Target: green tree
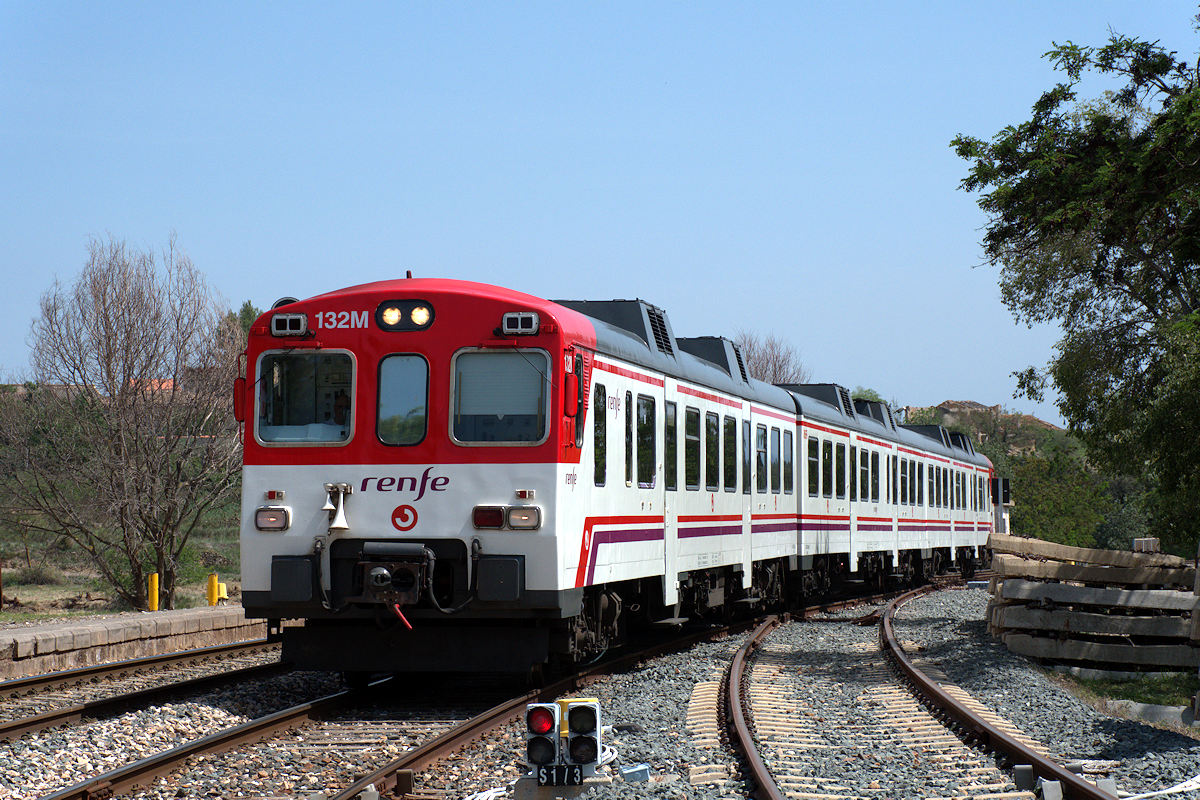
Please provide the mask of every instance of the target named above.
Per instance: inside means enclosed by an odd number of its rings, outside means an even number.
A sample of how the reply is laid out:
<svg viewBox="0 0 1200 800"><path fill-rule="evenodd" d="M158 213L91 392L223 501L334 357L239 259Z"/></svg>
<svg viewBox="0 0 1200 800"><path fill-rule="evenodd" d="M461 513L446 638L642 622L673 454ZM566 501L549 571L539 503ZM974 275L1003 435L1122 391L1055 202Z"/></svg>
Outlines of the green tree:
<svg viewBox="0 0 1200 800"><path fill-rule="evenodd" d="M1196 71L1157 44L1114 34L1103 48L1058 43L1045 56L1067 77L1033 104L1031 120L1005 128L988 141L960 135L951 144L972 166L961 188L980 193L979 205L989 216L983 243L988 260L999 267L1002 298L1019 322L1060 324L1064 331L1045 373L1031 367L1018 374L1018 393L1038 399L1049 381L1058 389L1060 412L1088 447L1090 461L1118 474L1149 474L1160 483L1160 509L1200 506L1200 438L1189 430L1200 422L1196 321L1200 303L1200 98ZM1193 514L1158 520L1169 527L1163 542L1185 550L1200 531L1200 518ZM1078 103L1075 89L1085 72L1116 79L1120 87L1098 99Z"/></svg>
<svg viewBox="0 0 1200 800"><path fill-rule="evenodd" d="M1111 511L1111 502L1104 490L1103 483L1063 447L1052 446L1046 454L1031 454L1008 457L1008 465L1012 472L1012 490L1016 503L1013 509L1012 526L1015 532L1046 540L1079 547L1095 547L1097 529Z"/></svg>

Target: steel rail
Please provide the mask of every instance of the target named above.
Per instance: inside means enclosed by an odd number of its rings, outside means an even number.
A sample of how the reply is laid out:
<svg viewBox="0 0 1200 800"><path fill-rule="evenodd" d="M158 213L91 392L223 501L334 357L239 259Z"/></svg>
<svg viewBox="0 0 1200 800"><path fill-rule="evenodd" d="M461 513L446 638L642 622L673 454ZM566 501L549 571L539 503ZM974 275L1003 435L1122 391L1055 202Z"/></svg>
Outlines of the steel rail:
<svg viewBox="0 0 1200 800"><path fill-rule="evenodd" d="M7 680L0 683L0 699L42 690L48 690L76 684L109 675L136 672L169 665L194 663L228 656L234 653L264 648L274 644L270 639L260 639L229 644L212 646L179 652L144 657Z"/></svg>
<svg viewBox="0 0 1200 800"><path fill-rule="evenodd" d="M1028 747L989 723L977 714L956 701L935 681L931 679L913 664L896 638L892 623L895 611L904 603L924 593L920 588L892 600L884 611L880 623L880 640L882 647L899 669L906 680L935 712L954 721L968 740L973 740L1002 755L1013 764L1031 766L1035 775L1049 781L1058 781L1067 800L1115 800L1114 796Z"/></svg>
<svg viewBox="0 0 1200 800"><path fill-rule="evenodd" d="M736 653L729 666L725 699L732 742L741 753L749 770L749 776L757 788L751 793L762 800L787 800L786 794L781 790L763 759L754 740L753 732L747 709L748 700L743 691L746 679L745 669L748 658L770 632L784 620L770 615Z"/></svg>
<svg viewBox="0 0 1200 800"><path fill-rule="evenodd" d="M257 679L288 670L288 666L278 663L247 667L233 671L204 676L139 690L125 694L63 706L32 716L0 723L0 741L9 741L31 732L79 721L84 718L101 718L114 716L125 711L164 700L184 693L201 691L235 681Z"/></svg>
<svg viewBox="0 0 1200 800"><path fill-rule="evenodd" d="M381 794L391 791L398 795L411 792L414 775L499 727L519 718L528 703L550 701L565 693L577 690L611 673L631 669L642 661L685 648L700 642L748 629L754 622L745 621L693 633L600 663L585 668L556 682L501 703L460 725L445 732L429 742L405 753L393 761L331 796L328 800L351 800L372 785Z"/></svg>
<svg viewBox="0 0 1200 800"><path fill-rule="evenodd" d="M326 713L338 707L357 694L354 690L345 690L261 717L129 764L45 796L39 800L97 800L147 785L156 778L168 774L186 763L188 759L200 754L214 754L227 751L241 744L255 742L303 724L316 715Z"/></svg>

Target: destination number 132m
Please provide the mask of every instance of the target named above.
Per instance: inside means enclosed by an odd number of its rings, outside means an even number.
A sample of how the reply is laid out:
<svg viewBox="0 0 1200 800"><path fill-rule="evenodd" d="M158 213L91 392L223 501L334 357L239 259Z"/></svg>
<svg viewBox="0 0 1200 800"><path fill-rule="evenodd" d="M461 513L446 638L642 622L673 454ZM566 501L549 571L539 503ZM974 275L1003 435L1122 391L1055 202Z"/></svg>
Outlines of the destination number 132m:
<svg viewBox="0 0 1200 800"><path fill-rule="evenodd" d="M317 312L315 316L317 328L325 329L366 329L368 325L368 317L369 311L340 311Z"/></svg>

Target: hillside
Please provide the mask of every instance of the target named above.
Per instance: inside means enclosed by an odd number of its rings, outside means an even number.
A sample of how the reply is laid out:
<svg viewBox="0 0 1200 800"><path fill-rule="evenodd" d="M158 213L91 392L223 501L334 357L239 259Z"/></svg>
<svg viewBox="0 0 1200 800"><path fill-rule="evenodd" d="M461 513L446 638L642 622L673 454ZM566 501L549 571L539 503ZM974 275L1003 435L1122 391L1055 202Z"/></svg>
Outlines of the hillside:
<svg viewBox="0 0 1200 800"><path fill-rule="evenodd" d="M906 424L938 424L948 429L967 433L978 444L1001 445L1008 454L1034 452L1043 446L1043 442L1049 437L1062 434L1062 428L1033 416L1004 410L1000 405L987 406L973 401L955 401L949 400L932 407L906 407L902 409Z"/></svg>

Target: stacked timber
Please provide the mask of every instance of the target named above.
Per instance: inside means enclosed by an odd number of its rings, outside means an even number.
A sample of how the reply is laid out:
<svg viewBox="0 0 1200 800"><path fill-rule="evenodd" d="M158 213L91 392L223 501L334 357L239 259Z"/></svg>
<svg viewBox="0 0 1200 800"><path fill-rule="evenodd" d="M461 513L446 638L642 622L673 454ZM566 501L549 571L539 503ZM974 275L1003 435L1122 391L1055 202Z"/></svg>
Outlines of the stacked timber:
<svg viewBox="0 0 1200 800"><path fill-rule="evenodd" d="M994 554L992 567L998 577L993 580L988 616L990 632L1003 640L1011 651L1032 657L1110 670L1185 670L1200 667L1200 616L1197 612L1196 569L1182 558L1163 554L1078 548L1037 540L995 534L988 540Z"/></svg>

